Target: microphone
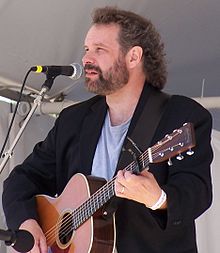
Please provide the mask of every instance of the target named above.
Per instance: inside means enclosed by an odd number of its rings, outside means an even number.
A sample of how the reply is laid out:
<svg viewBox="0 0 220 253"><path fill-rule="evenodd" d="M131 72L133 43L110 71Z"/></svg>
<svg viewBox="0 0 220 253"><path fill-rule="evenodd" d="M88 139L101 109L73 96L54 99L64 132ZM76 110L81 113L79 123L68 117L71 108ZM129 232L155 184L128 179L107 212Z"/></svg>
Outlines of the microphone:
<svg viewBox="0 0 220 253"><path fill-rule="evenodd" d="M52 77L55 77L59 75L64 75L69 77L74 80L76 80L80 78L83 72L83 69L81 65L77 63L73 63L67 66L33 66L31 69L31 71L33 71L37 73L44 73Z"/></svg>
<svg viewBox="0 0 220 253"><path fill-rule="evenodd" d="M33 235L29 232L25 230L19 230L13 231L9 229L10 230L4 230L0 229L0 240L3 240L7 246L12 246L16 251L21 252L28 252L33 248L34 244L34 239Z"/></svg>

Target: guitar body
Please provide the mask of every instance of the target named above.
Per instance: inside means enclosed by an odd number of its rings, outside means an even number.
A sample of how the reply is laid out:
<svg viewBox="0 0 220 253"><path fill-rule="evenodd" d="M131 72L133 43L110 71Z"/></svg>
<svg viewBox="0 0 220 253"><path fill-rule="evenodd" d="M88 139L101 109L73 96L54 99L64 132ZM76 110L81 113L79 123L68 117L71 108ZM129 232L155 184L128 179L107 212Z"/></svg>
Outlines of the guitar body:
<svg viewBox="0 0 220 253"><path fill-rule="evenodd" d="M92 177L86 177L79 173L74 176L71 179L68 183L63 192L58 198L54 198L44 195L36 195L37 209L39 217L39 222L47 240L47 244L52 253L100 253L98 252L112 253L115 248L115 224L114 215L105 219L101 208L92 216L75 229L74 229L74 224L73 211L81 206L89 197L107 182L103 179ZM84 219L82 218L79 213L76 220Z"/></svg>
<svg viewBox="0 0 220 253"><path fill-rule="evenodd" d="M114 216L105 216L103 212L103 205L115 195L114 188L114 178L107 183L103 178L87 177L79 173L72 177L61 195L57 198L53 198L43 195L36 196L37 209L39 217L39 222L47 240L47 244L50 248L50 252L55 253L113 253L115 250L115 223ZM188 150L187 154L191 156L194 152L190 149L195 146L195 141L193 127L192 123L185 123L181 128L174 130L171 134L167 135L153 146L144 151L138 158L140 164L143 164L143 169L147 167L150 163L156 163L164 161L176 155L180 161L182 159L181 152ZM137 167L136 161L132 161L128 166L123 169L127 171L135 172Z"/></svg>

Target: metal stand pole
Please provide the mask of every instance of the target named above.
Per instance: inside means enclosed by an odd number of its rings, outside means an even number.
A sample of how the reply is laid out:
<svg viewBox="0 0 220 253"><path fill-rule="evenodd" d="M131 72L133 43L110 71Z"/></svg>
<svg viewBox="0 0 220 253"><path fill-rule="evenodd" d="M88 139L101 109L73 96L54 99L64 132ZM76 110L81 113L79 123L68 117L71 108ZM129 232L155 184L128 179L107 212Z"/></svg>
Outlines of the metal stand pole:
<svg viewBox="0 0 220 253"><path fill-rule="evenodd" d="M31 109L23 123L22 127L21 127L9 149L4 154L2 162L0 165L0 175L1 173L9 159L10 158L12 157L13 151L16 145L29 121L32 116L39 105L40 105L43 98L46 92L49 90L48 87L43 85L41 90L35 99L34 102L32 109Z"/></svg>

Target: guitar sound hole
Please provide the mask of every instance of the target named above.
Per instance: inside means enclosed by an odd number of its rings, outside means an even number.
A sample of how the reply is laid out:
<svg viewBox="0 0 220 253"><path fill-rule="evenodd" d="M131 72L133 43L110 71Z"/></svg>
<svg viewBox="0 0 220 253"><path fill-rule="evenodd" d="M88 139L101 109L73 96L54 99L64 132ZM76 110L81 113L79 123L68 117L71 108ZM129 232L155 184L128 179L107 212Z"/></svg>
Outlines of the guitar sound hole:
<svg viewBox="0 0 220 253"><path fill-rule="evenodd" d="M71 239L73 234L73 221L72 214L70 213L65 213L62 218L61 225L59 231L59 241L64 245L68 243Z"/></svg>

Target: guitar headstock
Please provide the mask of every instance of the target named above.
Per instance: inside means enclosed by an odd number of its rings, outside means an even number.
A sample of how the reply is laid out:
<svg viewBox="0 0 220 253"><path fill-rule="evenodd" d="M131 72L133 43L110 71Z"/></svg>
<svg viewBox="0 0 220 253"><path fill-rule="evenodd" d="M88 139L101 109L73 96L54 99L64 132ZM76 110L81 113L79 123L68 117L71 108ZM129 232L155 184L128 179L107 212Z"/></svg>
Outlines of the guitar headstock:
<svg viewBox="0 0 220 253"><path fill-rule="evenodd" d="M188 152L189 156L190 155L194 152L190 150L195 146L195 140L193 124L191 123L185 123L181 128L174 130L171 134L167 134L162 140L158 141L155 145L151 147L152 161L152 163L156 163L168 160L173 157L177 155L177 159L181 160L182 158L181 153L187 151L188 149Z"/></svg>

